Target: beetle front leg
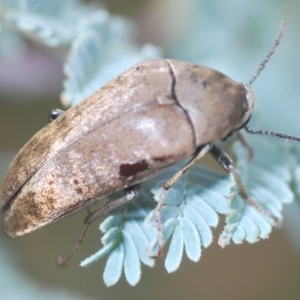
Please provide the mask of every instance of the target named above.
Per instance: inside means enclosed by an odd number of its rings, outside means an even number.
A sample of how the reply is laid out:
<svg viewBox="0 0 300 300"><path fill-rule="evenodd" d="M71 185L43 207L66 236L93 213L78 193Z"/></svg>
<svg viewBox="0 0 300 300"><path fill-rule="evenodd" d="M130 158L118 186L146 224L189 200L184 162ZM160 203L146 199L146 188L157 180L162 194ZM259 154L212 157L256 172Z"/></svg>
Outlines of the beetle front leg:
<svg viewBox="0 0 300 300"><path fill-rule="evenodd" d="M206 154L209 152L212 147L212 144L206 144L206 145L199 147L191 160L181 169L170 178L162 187L162 191L160 197L160 198L155 209L155 221L157 229L158 250L157 254L158 258L162 256L163 241L163 233L161 221L160 217L160 213L169 189L177 182L186 171L192 167L195 163L196 162Z"/></svg>
<svg viewBox="0 0 300 300"><path fill-rule="evenodd" d="M244 137L240 131L237 132L237 137L245 148L247 149L248 153L248 163L250 163L252 161L254 154L252 147L250 145Z"/></svg>
<svg viewBox="0 0 300 300"><path fill-rule="evenodd" d="M125 189L126 195L118 199L112 201L108 203L99 209L93 212L89 213L89 215L85 218L84 223L85 224L83 229L75 244L69 253L66 257L67 258L62 258L61 256L57 257L57 264L61 267L66 266L67 263L77 250L82 242L86 234L90 224L96 219L101 216L114 209L130 201L134 200L139 196L140 190L140 184L138 184L131 187Z"/></svg>
<svg viewBox="0 0 300 300"><path fill-rule="evenodd" d="M276 226L278 222L277 218L266 211L251 198L248 195L246 188L243 183L238 173L234 167L232 159L230 157L224 150L220 149L214 145L213 146L210 151L210 152L213 156L228 173L232 174L237 185L239 192L240 196L245 200L259 212L264 215L272 219L273 219L274 223L273 226Z"/></svg>

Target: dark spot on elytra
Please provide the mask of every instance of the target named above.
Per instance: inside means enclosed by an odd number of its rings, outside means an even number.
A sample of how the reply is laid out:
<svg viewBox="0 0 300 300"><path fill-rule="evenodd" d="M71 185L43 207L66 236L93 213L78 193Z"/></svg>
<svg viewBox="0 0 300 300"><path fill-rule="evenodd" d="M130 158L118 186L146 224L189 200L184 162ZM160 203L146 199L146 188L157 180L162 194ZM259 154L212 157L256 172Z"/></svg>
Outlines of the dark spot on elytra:
<svg viewBox="0 0 300 300"><path fill-rule="evenodd" d="M199 78L196 74L192 72L190 76L190 80L194 82L195 83L197 83Z"/></svg>
<svg viewBox="0 0 300 300"><path fill-rule="evenodd" d="M205 80L203 81L202 82L203 89L206 89L207 85L208 87L209 82Z"/></svg>
<svg viewBox="0 0 300 300"><path fill-rule="evenodd" d="M36 194L36 192L31 191L27 193L29 199L30 198L34 198Z"/></svg>
<svg viewBox="0 0 300 300"><path fill-rule="evenodd" d="M29 228L37 228L49 217L49 213L55 213L57 199L55 196L55 190L48 187L42 194L32 191L28 191L24 194L20 194L20 190L15 196L18 200L17 202L12 204L11 210L7 217L6 222L4 225L6 231L9 235L14 236L17 234L24 232ZM41 196L43 197L43 201L39 201ZM9 206L6 206L6 209L9 209Z"/></svg>
<svg viewBox="0 0 300 300"><path fill-rule="evenodd" d="M154 160L152 161L159 162L164 162L172 158L172 156L170 155L166 156L159 156L151 158Z"/></svg>
<svg viewBox="0 0 300 300"><path fill-rule="evenodd" d="M120 175L123 176L131 176L136 174L149 168L149 165L146 160L142 160L138 162L131 164L124 164L120 165L119 170Z"/></svg>
<svg viewBox="0 0 300 300"><path fill-rule="evenodd" d="M33 218L37 219L37 220L41 219L41 210L39 206L34 202L36 201L31 201L29 202L28 200L26 210L28 215L29 215Z"/></svg>
<svg viewBox="0 0 300 300"><path fill-rule="evenodd" d="M79 194L82 194L83 192L82 188L78 187L76 189L75 187L75 191Z"/></svg>
<svg viewBox="0 0 300 300"><path fill-rule="evenodd" d="M75 192L78 194L83 194L83 191L81 187L79 186L77 185L79 185L79 181L77 179L73 179L72 182L75 186L76 184L76 187L74 187Z"/></svg>
<svg viewBox="0 0 300 300"><path fill-rule="evenodd" d="M54 210L55 208L55 204L57 201L57 199L53 196L55 195L55 191L53 189L49 189L49 190L46 196L47 202L47 206L48 210Z"/></svg>
<svg viewBox="0 0 300 300"><path fill-rule="evenodd" d="M29 192L26 194L26 198L23 199L22 207L19 207L19 210L23 210L28 217L32 219L39 220L43 218L43 213L40 205L38 205L35 201L36 192Z"/></svg>

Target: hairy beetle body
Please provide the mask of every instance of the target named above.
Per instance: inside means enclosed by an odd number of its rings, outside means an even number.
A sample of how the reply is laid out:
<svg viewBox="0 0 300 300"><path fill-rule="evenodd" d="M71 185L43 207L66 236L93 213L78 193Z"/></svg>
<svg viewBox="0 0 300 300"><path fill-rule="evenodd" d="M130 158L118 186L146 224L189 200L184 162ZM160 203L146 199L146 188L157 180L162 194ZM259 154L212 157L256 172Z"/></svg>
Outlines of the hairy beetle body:
<svg viewBox="0 0 300 300"><path fill-rule="evenodd" d="M251 89L244 84L237 83L221 73L212 69L175 60L157 59L143 62L133 67L110 82L76 106L70 109L35 135L21 150L12 163L4 179L0 192L1 207L6 211L4 228L8 235L15 237L29 233L85 206L95 200L145 180L161 172L171 165L195 153L198 147L226 137L244 123L251 113L254 99Z"/></svg>

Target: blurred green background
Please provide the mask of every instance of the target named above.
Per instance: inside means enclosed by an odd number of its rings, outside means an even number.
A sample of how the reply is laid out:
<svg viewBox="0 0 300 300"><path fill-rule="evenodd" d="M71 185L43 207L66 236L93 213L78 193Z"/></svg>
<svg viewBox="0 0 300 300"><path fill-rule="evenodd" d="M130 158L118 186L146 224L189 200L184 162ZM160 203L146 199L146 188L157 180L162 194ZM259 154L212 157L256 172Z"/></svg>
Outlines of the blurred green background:
<svg viewBox="0 0 300 300"><path fill-rule="evenodd" d="M72 299L226 299L300 299L300 261L298 207L294 205L286 208L283 226L271 234L270 238L253 245L232 245L223 250L218 247L217 240L223 221L216 231L214 244L203 252L201 261L196 264L184 259L180 269L175 274L166 274L162 259L158 259L154 270L144 267L141 281L133 288L123 280L113 287L107 288L101 279L105 261L101 261L86 269L78 267L80 261L100 248L99 231L94 223L82 247L66 269L57 269L55 262L56 255L68 252L82 228L85 211L71 216L20 239L12 240L0 231L1 251L0 299L16 299L16 292L22 288L21 299L43 299L44 295L62 290ZM127 15L137 23L136 39L139 44L151 42L161 47L167 56L210 66L227 74L237 81L248 81L268 51L276 36L282 19L286 19L287 27L284 39L276 54L266 68L253 85L257 100L255 119L266 129L271 129L300 135L300 18L300 1L294 0L208 1L187 0L169 1L106 0L101 2L113 14ZM62 62L59 55L55 55L48 49L28 42L21 55L11 59L1 52L0 61L0 176L2 177L13 156L31 136L48 123L48 114L52 108L62 108L59 98L62 87ZM98 240L99 244L91 243Z"/></svg>

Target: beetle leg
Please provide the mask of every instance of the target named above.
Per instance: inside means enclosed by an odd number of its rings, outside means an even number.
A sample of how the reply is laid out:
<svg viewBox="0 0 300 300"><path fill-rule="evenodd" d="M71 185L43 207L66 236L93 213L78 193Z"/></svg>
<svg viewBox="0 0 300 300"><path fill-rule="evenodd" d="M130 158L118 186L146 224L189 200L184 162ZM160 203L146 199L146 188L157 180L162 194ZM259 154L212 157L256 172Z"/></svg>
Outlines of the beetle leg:
<svg viewBox="0 0 300 300"><path fill-rule="evenodd" d="M192 167L195 163L196 162L206 154L209 152L213 145L211 144L206 144L203 146L199 147L194 155L190 161L181 169L170 178L162 187L162 191L160 197L160 198L155 209L155 221L157 229L158 251L157 255L155 256L161 257L162 255L163 241L163 233L161 221L160 217L160 213L169 189L174 185L187 170Z"/></svg>
<svg viewBox="0 0 300 300"><path fill-rule="evenodd" d="M52 109L49 115L49 121L51 122L55 120L57 118L62 114L66 111L64 111L59 109Z"/></svg>
<svg viewBox="0 0 300 300"><path fill-rule="evenodd" d="M254 154L252 147L250 145L240 131L237 132L237 137L245 148L247 149L248 153L248 163L250 163L252 161Z"/></svg>
<svg viewBox="0 0 300 300"><path fill-rule="evenodd" d="M122 205L137 198L140 192L140 184L138 184L131 187L125 189L126 195L120 198L110 202L105 205L101 208L93 212L92 212L85 218L84 223L84 227L79 237L78 238L76 243L71 250L68 255L64 258L60 257L62 256L57 257L57 264L61 267L66 266L67 263L77 250L82 242L86 234L90 224L96 219L101 216L114 209L121 205Z"/></svg>
<svg viewBox="0 0 300 300"><path fill-rule="evenodd" d="M234 168L232 159L230 157L225 151L220 149L214 145L213 144L212 150L211 148L210 152L213 156L221 165L228 173L232 174L237 185L239 192L240 196L245 200L259 212L264 215L272 219L273 219L274 223L273 226L276 226L278 222L277 218L266 211L251 198L248 195L246 188L243 183L238 173L235 168Z"/></svg>

